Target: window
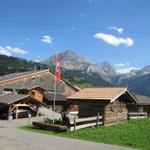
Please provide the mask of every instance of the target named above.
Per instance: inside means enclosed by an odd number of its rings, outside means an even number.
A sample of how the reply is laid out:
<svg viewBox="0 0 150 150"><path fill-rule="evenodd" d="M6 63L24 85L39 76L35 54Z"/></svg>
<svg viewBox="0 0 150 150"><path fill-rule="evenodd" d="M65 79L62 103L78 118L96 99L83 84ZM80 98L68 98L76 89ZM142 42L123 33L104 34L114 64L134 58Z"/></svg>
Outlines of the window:
<svg viewBox="0 0 150 150"><path fill-rule="evenodd" d="M121 108L124 108L126 105L122 100L120 103Z"/></svg>
<svg viewBox="0 0 150 150"><path fill-rule="evenodd" d="M3 90L4 93L9 93L13 92L13 89L9 88L6 88L4 89Z"/></svg>
<svg viewBox="0 0 150 150"><path fill-rule="evenodd" d="M138 108L138 112L143 112L143 106L139 106Z"/></svg>
<svg viewBox="0 0 150 150"><path fill-rule="evenodd" d="M31 90L30 95L34 97L35 96L35 92L33 90L32 92Z"/></svg>

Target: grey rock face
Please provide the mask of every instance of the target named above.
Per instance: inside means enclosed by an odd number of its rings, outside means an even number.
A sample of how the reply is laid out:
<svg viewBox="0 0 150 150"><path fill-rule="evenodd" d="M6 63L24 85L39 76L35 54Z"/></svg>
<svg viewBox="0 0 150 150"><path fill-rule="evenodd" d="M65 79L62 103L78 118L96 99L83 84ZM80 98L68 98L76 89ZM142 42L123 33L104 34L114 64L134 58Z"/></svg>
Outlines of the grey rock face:
<svg viewBox="0 0 150 150"><path fill-rule="evenodd" d="M106 62L104 62L97 64L93 64L87 59L83 57L78 55L74 52L70 50L68 50L64 52L59 54L59 56L61 67L69 70L79 70L83 71L87 73L91 73L92 72L97 73L104 79L108 81L110 81L110 78L116 75L116 74L115 70L111 67L111 65ZM57 56L52 56L47 59L48 60L43 61L43 63L55 65L55 57Z"/></svg>

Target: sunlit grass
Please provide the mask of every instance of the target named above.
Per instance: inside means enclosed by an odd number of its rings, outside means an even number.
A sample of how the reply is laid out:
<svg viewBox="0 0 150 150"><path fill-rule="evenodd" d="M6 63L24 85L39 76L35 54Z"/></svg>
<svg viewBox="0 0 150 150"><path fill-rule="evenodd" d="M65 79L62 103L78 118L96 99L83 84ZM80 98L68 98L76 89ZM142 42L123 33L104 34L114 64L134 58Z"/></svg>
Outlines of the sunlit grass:
<svg viewBox="0 0 150 150"><path fill-rule="evenodd" d="M68 137L81 139L86 140L99 142L111 144L126 146L134 148L136 148L144 150L150 150L150 119L142 119L140 120L135 120L129 121L126 123L121 123L116 125L108 126L101 126L93 128L87 128L75 131L76 132L65 132L59 133L51 131L47 131L39 129L31 125L29 126L24 126L20 128L22 129L34 132L38 132L38 133L54 135Z"/></svg>

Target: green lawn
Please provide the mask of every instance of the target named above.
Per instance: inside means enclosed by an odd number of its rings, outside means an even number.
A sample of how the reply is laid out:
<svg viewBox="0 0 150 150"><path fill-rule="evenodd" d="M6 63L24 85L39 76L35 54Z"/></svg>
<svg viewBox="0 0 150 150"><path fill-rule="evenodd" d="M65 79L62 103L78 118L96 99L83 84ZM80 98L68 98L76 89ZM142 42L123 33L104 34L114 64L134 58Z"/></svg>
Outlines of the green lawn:
<svg viewBox="0 0 150 150"><path fill-rule="evenodd" d="M101 126L93 128L87 128L75 131L76 132L68 132L58 133L50 131L45 131L32 126L33 125L28 126L24 126L20 128L29 131L52 135L63 136L72 138L76 138L86 140L99 142L111 144L126 146L134 148L136 148L144 150L150 150L150 119L143 119L141 120L135 120L129 121L126 123L121 123L116 125L108 126Z"/></svg>

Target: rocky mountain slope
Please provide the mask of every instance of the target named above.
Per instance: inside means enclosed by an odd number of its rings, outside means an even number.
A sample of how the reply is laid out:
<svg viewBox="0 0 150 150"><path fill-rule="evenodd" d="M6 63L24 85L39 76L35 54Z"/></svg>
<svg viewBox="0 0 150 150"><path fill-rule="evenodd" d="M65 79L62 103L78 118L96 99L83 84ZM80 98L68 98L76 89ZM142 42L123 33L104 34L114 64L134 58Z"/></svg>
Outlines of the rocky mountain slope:
<svg viewBox="0 0 150 150"><path fill-rule="evenodd" d="M145 74L145 75L134 77L123 80L120 85L124 85L128 86L129 89L136 93L142 94L145 95L150 96L150 74Z"/></svg>
<svg viewBox="0 0 150 150"><path fill-rule="evenodd" d="M106 62L104 62L97 64L93 64L87 59L83 57L78 55L72 51L70 50L68 50L64 52L59 54L60 63L62 68L64 68L68 70L74 70L83 71L85 73L95 73L99 75L99 76L105 80L110 82L112 77L114 77L116 74L115 70L111 67L111 65ZM49 65L49 66L54 65L55 65L55 57L57 56L51 56L46 60L41 63L43 63Z"/></svg>
<svg viewBox="0 0 150 150"><path fill-rule="evenodd" d="M112 79L112 84L122 85L124 86L128 86L129 89L136 93L137 93L150 96L150 66L147 66L142 69L140 70L134 70L129 73L120 75L117 76Z"/></svg>

